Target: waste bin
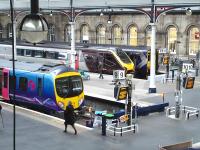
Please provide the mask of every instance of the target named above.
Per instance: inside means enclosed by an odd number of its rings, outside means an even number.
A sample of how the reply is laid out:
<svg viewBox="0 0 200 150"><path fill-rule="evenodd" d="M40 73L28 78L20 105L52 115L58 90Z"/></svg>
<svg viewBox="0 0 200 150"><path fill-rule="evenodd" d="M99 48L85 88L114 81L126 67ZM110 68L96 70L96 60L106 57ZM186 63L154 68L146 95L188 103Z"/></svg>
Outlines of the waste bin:
<svg viewBox="0 0 200 150"><path fill-rule="evenodd" d="M112 114L106 114L102 116L102 135L105 136L106 136L106 120L109 119L113 119L114 115Z"/></svg>

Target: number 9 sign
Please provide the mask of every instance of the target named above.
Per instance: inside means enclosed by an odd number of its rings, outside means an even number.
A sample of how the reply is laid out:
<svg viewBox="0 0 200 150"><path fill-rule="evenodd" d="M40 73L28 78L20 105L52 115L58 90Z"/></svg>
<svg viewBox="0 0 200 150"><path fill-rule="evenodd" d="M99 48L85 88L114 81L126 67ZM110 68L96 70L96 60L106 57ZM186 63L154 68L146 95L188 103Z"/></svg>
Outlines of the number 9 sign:
<svg viewBox="0 0 200 150"><path fill-rule="evenodd" d="M114 80L119 79L125 79L125 71L123 70L113 70L113 78Z"/></svg>

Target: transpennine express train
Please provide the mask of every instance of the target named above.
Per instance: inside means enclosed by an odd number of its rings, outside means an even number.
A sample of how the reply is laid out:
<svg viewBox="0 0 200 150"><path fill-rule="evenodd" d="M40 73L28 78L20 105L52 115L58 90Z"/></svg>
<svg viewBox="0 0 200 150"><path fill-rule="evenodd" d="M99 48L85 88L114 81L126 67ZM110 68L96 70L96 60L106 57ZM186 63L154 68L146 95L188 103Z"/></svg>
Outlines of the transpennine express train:
<svg viewBox="0 0 200 150"><path fill-rule="evenodd" d="M14 88L15 85L15 92L16 102L25 103L44 108L47 110L56 111L63 111L70 100L75 108L75 109L80 108L83 103L84 99L83 84L82 79L79 73L70 68L66 67L66 65L60 64L52 64L44 65L28 63L16 61L16 65L15 74L16 78L14 78L13 73L11 61L6 60L4 59L0 59L0 95L2 95L4 101L11 102L12 104L12 100Z"/></svg>

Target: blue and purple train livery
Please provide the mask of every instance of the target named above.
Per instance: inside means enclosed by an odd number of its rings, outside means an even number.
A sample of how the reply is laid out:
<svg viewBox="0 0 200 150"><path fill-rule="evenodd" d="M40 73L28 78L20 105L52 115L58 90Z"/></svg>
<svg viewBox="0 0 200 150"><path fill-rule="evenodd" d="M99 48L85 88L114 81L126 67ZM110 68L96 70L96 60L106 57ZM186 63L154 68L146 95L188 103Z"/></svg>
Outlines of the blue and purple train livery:
<svg viewBox="0 0 200 150"><path fill-rule="evenodd" d="M11 101L13 96L14 88L15 86L15 101L20 102L27 103L35 105L42 106L50 110L60 111L64 110L68 102L71 101L74 107L74 108L78 108L82 105L84 98L83 88L83 84L82 79L79 73L69 68L64 65L58 65L52 64L54 65L44 65L36 70L34 71L28 71L19 69L15 69L15 74L16 78L14 79L13 75L13 71L11 68L1 67L0 71L1 89L0 93L4 100Z"/></svg>

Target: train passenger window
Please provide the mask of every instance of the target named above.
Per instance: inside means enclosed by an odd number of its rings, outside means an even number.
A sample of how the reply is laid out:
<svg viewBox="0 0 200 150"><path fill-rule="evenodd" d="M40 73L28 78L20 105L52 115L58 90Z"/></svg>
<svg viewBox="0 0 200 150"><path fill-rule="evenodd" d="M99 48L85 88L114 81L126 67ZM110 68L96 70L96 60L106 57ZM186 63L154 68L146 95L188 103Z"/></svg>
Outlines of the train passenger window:
<svg viewBox="0 0 200 150"><path fill-rule="evenodd" d="M31 54L31 50L25 50L25 56L27 56L31 57L32 55Z"/></svg>
<svg viewBox="0 0 200 150"><path fill-rule="evenodd" d="M46 58L51 59L55 59L55 52L46 52Z"/></svg>
<svg viewBox="0 0 200 150"><path fill-rule="evenodd" d="M3 86L5 88L7 88L8 84L7 86L8 78L8 73L4 73L4 77Z"/></svg>
<svg viewBox="0 0 200 150"><path fill-rule="evenodd" d="M35 57L40 58L44 57L43 56L43 51L35 51Z"/></svg>
<svg viewBox="0 0 200 150"><path fill-rule="evenodd" d="M22 56L24 56L24 49L17 49L17 55Z"/></svg>
<svg viewBox="0 0 200 150"><path fill-rule="evenodd" d="M10 90L14 90L14 88L16 85L16 81L14 77L15 76L10 76L9 79L9 84Z"/></svg>
<svg viewBox="0 0 200 150"><path fill-rule="evenodd" d="M27 91L28 83L28 79L24 77L20 77L19 80L19 89L22 91L26 92Z"/></svg>
<svg viewBox="0 0 200 150"><path fill-rule="evenodd" d="M38 96L42 96L42 78L38 78Z"/></svg>

